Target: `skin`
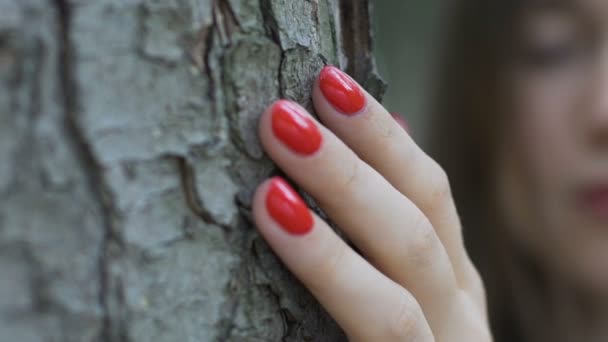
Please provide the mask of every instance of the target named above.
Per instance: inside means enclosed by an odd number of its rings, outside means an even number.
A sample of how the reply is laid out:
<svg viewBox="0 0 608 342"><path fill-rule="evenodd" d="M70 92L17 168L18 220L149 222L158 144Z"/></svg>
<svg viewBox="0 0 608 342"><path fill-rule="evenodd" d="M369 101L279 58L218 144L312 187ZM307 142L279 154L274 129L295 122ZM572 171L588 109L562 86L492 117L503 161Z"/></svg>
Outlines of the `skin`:
<svg viewBox="0 0 608 342"><path fill-rule="evenodd" d="M270 216L265 205L268 181L258 188L253 201L254 218L260 232L289 269L297 276L336 320L352 341L490 341L482 283L463 246L461 228L445 172L419 148L406 132L380 104L367 93L365 108L356 115L346 116L336 111L323 95L317 82L313 90L313 99L316 110L323 123L315 122L321 130L323 142L319 150L309 157L296 154L282 144L272 132L270 108L261 116L259 128L261 141L268 155L296 182L316 199L321 206L357 246L365 257L360 256L338 237L328 225L315 214L313 231L303 236L287 234Z"/></svg>
<svg viewBox="0 0 608 342"><path fill-rule="evenodd" d="M563 4L551 7L541 6L529 10L523 24L523 34L526 47L522 61L513 66L511 73L514 106L511 115L510 126L505 131L500 172L496 183L500 185L499 191L509 222L510 234L539 260L559 282L587 293L602 302L608 301L608 274L604 266L608 264L608 216L584 198L592 190L608 189L608 2L595 0L551 2Z"/></svg>
<svg viewBox="0 0 608 342"><path fill-rule="evenodd" d="M311 117L322 132L323 140L320 150L309 156L295 154L281 143L272 133L270 108L260 118L260 139L267 153L286 174L312 196L362 253L356 253L316 214L312 231L305 235L289 235L270 216L264 204L269 182L261 184L253 199L254 218L260 232L281 259L338 322L352 341L492 341L487 319L483 284L464 247L461 227L445 172L423 152L384 108L365 92L366 104L361 113L351 116L340 115L322 94L317 81L313 89L314 106L322 122ZM524 48L520 58L507 68L512 91L512 108L498 155L499 171L496 176L497 191L510 235L541 262L552 275L575 287L608 298L608 273L604 271L608 260L608 220L582 199L587 191L608 186L608 2L601 0L540 1L559 5L559 12L544 6L530 10L523 23Z"/></svg>

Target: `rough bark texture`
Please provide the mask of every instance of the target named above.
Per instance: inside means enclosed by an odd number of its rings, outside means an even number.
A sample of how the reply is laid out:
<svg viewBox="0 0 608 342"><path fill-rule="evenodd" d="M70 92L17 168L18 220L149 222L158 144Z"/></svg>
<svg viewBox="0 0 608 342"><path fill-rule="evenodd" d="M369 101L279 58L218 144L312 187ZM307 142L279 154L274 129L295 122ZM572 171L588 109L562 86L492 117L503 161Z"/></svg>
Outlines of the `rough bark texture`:
<svg viewBox="0 0 608 342"><path fill-rule="evenodd" d="M385 85L376 75L371 53L368 2L363 0L0 0L0 271L0 341L337 341L345 339L338 327L279 262L253 228L249 218L250 196L258 182L278 171L263 154L256 136L257 119L264 108L279 96L294 99L310 107L311 81L324 64L331 63L346 69L376 95L380 95Z"/></svg>

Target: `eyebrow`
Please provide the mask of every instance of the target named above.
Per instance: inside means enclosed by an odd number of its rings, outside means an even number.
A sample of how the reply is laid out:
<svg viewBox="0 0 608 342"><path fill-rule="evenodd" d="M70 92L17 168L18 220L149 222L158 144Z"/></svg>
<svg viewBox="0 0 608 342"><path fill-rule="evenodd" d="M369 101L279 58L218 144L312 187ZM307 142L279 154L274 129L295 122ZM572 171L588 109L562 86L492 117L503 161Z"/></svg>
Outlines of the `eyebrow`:
<svg viewBox="0 0 608 342"><path fill-rule="evenodd" d="M598 15L597 11L593 8L592 4L588 4L583 1L569 0L529 0L524 4L524 8L534 10L551 10L568 11L578 16L594 17Z"/></svg>
<svg viewBox="0 0 608 342"><path fill-rule="evenodd" d="M554 11L566 13L578 18L592 18L592 26L595 27L600 24L603 18L601 15L598 20L597 14L589 7L579 1L567 0L528 0L524 6L525 10L529 12L548 11Z"/></svg>

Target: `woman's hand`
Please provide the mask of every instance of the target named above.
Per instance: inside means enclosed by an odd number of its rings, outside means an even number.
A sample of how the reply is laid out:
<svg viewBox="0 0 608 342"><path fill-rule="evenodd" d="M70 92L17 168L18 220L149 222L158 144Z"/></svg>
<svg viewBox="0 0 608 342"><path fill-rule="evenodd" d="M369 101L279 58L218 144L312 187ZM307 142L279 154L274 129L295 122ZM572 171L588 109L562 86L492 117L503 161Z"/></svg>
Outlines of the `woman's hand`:
<svg viewBox="0 0 608 342"><path fill-rule="evenodd" d="M325 67L313 88L313 99L316 110L325 126L318 122L299 105L285 100L277 101L261 116L260 137L266 152L289 176L316 199L319 204L363 253L363 257L350 248L323 220L309 210L294 190L281 178L274 178L263 183L256 192L253 204L254 219L261 233L281 259L315 296L345 331L351 341L491 341L487 319L483 285L463 246L461 227L445 172L421 150L385 109L349 77L334 67Z"/></svg>

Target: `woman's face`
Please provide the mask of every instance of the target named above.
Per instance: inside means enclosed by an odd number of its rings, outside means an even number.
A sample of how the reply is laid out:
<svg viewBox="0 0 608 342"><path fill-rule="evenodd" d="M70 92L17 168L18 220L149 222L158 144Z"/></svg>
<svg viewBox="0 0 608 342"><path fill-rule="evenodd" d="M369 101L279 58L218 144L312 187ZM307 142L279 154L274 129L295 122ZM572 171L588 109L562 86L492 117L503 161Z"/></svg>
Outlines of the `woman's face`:
<svg viewBox="0 0 608 342"><path fill-rule="evenodd" d="M524 13L520 46L509 74L514 106L505 133L500 162L500 197L508 215L513 236L553 271L577 285L608 295L608 0L538 0L531 1Z"/></svg>

